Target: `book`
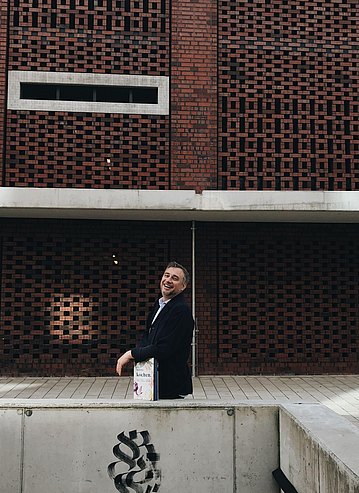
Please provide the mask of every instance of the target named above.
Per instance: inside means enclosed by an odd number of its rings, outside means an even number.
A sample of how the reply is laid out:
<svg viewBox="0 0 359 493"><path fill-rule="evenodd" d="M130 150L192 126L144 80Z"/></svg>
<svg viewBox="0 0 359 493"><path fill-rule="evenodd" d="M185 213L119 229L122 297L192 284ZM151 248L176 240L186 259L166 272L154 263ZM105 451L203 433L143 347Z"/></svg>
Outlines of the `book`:
<svg viewBox="0 0 359 493"><path fill-rule="evenodd" d="M152 400L158 400L158 362L154 357L149 359L141 362L137 362L134 367L134 399L154 401Z"/></svg>

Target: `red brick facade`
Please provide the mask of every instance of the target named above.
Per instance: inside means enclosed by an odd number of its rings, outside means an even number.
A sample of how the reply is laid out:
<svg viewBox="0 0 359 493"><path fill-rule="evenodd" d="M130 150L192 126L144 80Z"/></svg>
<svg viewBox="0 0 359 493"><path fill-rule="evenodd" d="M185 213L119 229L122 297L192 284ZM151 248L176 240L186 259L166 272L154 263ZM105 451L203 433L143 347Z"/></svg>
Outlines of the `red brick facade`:
<svg viewBox="0 0 359 493"><path fill-rule="evenodd" d="M359 191L359 120L357 50L358 3L353 0L224 0L220 2L184 0L85 0L0 0L0 104L1 186L9 187L177 190L262 191ZM266 373L359 372L358 334L359 318L359 230L356 224L343 225L212 223L196 223L196 310L198 326L197 367L200 373ZM160 271L170 258L191 266L191 224L186 222L157 222L0 219L0 361L2 374L57 375L111 375L117 354L136 343L149 305L156 297ZM7 70L162 76L170 78L169 115L20 110L6 109Z"/></svg>
<svg viewBox="0 0 359 493"><path fill-rule="evenodd" d="M201 254L197 258L197 310L199 329L199 353L200 371L206 373L241 373L248 374L357 372L359 368L358 347L358 311L359 289L357 281L359 272L358 249L358 226L338 225L283 224L203 224L197 226L198 250Z"/></svg>
<svg viewBox="0 0 359 493"><path fill-rule="evenodd" d="M127 188L165 189L169 188L169 120L167 116L114 114L96 114L26 111L8 111L6 186L98 188ZM123 2L123 7L119 10L116 1L96 2L91 10L82 2L67 0L64 2L49 2L56 7L50 8L47 2L39 1L36 8L32 2L15 2L11 9L10 52L9 69L63 72L91 72L104 74L169 75L169 19L167 2Z"/></svg>
<svg viewBox="0 0 359 493"><path fill-rule="evenodd" d="M240 224L198 223L197 228L196 294L197 338L197 369L202 374L310 373L359 372L358 345L358 316L359 232L356 226L338 225ZM159 275L166 260L174 258L186 265L191 266L191 223L148 223L128 222L1 220L2 255L1 328L1 369L2 374L59 375L112 375L117 355L135 344L141 334L148 309L158 294ZM190 302L192 291L188 290L187 297Z"/></svg>
<svg viewBox="0 0 359 493"><path fill-rule="evenodd" d="M138 339L149 309L159 293L159 274L168 258L177 258L188 266L190 262L190 224L159 225L154 223L130 223L62 221L1 221L2 256L1 341L3 345L1 372L16 374L77 374L90 375L113 374L116 357Z"/></svg>
<svg viewBox="0 0 359 493"><path fill-rule="evenodd" d="M245 1L229 0L221 3L222 7L219 11L219 106L221 114L219 125L219 180L223 189L260 190L359 190L359 170L358 155L359 147L358 102L355 94L358 88L358 73L355 50L357 36L358 2L279 0L268 1L262 0Z"/></svg>
<svg viewBox="0 0 359 493"><path fill-rule="evenodd" d="M5 133L6 111L6 88L7 90L6 82L7 62L8 44L7 40L8 26L8 19L7 0L0 0L0 147L1 151L0 158L0 184L3 185L3 174L5 163L4 161L5 157L5 152L4 139Z"/></svg>
<svg viewBox="0 0 359 493"><path fill-rule="evenodd" d="M217 47L217 18L216 3L210 0L202 0L194 2L187 2L176 1L172 2L171 59L171 188L178 189L193 189L200 190L217 188Z"/></svg>
<svg viewBox="0 0 359 493"><path fill-rule="evenodd" d="M230 0L216 4L208 0L172 2L123 1L80 2L76 0L59 2L10 2L9 70L90 72L105 74L161 75L170 77L170 116L60 113L56 112L8 111L5 185L10 186L181 189L265 190L359 190L359 175L358 75L355 62L358 7L356 2L277 0L270 3L264 0L245 2ZM1 50L6 53L6 2L2 2ZM1 89L3 96L5 86L3 65Z"/></svg>

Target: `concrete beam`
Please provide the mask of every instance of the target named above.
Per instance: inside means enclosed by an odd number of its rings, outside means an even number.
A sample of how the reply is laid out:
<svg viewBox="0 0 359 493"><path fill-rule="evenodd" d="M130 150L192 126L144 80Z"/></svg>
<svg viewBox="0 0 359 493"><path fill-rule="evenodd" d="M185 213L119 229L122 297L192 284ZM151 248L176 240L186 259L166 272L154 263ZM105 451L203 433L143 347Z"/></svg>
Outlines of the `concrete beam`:
<svg viewBox="0 0 359 493"><path fill-rule="evenodd" d="M87 219L177 221L192 221L289 222L359 223L359 192L353 192L241 191L204 191L199 195L193 190L138 190L43 188L0 187L0 217Z"/></svg>

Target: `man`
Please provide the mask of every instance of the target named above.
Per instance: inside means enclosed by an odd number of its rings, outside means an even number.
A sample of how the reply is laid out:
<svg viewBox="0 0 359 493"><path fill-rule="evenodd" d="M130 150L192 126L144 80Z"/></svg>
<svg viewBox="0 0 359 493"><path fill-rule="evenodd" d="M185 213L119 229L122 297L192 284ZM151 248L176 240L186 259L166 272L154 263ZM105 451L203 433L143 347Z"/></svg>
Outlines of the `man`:
<svg viewBox="0 0 359 493"><path fill-rule="evenodd" d="M136 362L146 360L152 357L157 359L159 366L159 399L166 399L180 398L192 392L192 379L187 363L190 353L194 321L189 307L186 302L182 293L186 288L189 282L189 275L187 270L181 265L175 262L170 262L167 266L160 282L160 289L163 296L155 304L147 319L146 331L139 346L132 349L123 354L118 360L116 370L120 376L123 367L132 360Z"/></svg>

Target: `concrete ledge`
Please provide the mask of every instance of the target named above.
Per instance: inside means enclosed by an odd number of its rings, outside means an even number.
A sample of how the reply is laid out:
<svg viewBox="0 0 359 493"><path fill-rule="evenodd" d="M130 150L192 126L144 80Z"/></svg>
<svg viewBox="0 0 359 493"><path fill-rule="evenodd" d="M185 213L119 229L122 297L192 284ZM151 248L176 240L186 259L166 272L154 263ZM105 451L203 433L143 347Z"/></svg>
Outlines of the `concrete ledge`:
<svg viewBox="0 0 359 493"><path fill-rule="evenodd" d="M198 194L193 190L167 190L161 191L147 190L79 189L0 187L0 217L9 217L83 219L136 220L181 221L230 221L253 222L318 222L359 223L359 192L289 192L208 191Z"/></svg>
<svg viewBox="0 0 359 493"><path fill-rule="evenodd" d="M170 400L149 401L130 399L85 399L63 398L49 399L45 398L39 399L2 398L0 401L0 409L14 408L17 409L74 409L106 409L110 408L121 409L154 409L158 408L165 409L199 409L203 410L210 409L233 409L237 407L254 407L259 409L271 407L274 409L278 408L278 404L268 401L248 401L244 402L219 400L200 400L188 399Z"/></svg>
<svg viewBox="0 0 359 493"><path fill-rule="evenodd" d="M282 405L279 412L280 458L280 467L289 480L300 493L355 493L359 492L359 429L346 420L323 406L313 405Z"/></svg>

